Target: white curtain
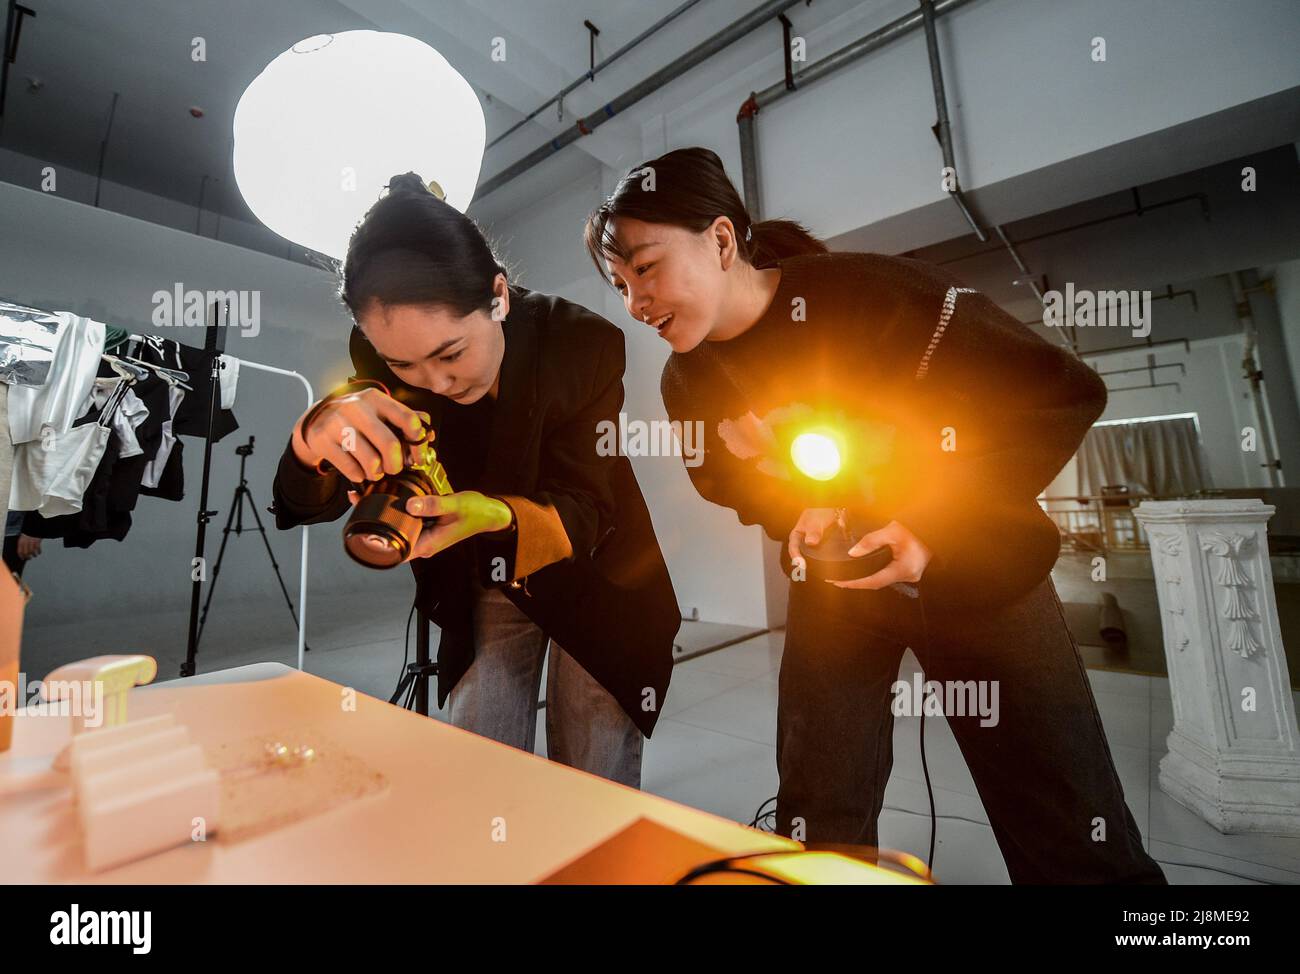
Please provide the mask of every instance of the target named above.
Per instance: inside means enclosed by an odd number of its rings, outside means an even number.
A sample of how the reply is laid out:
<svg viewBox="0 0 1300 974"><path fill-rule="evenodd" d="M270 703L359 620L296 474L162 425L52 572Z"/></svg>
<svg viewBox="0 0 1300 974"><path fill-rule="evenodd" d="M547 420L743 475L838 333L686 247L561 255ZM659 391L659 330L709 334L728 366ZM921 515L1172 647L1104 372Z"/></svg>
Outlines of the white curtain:
<svg viewBox="0 0 1300 974"><path fill-rule="evenodd" d="M1080 494L1099 495L1104 485L1128 485L1130 492L1165 497L1187 496L1198 490L1213 487L1207 460L1192 416L1094 426L1088 432L1076 454Z"/></svg>

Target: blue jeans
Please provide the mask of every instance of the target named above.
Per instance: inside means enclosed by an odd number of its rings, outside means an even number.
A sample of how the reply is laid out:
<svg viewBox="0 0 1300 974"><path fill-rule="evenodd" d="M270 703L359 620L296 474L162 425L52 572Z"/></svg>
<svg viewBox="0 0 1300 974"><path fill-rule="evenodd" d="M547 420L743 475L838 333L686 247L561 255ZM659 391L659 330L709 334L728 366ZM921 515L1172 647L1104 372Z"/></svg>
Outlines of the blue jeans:
<svg viewBox="0 0 1300 974"><path fill-rule="evenodd" d="M547 752L551 760L639 789L644 737L613 696L513 604L500 590L482 588L475 583L474 627L475 659L448 698L450 724L532 753L535 745L537 708L543 661L547 660L546 711Z"/></svg>
<svg viewBox="0 0 1300 974"><path fill-rule="evenodd" d="M905 648L911 646L929 681L998 685L998 719L991 724L965 707L945 716L972 775L1013 883L1165 883L1163 873L1147 852L1122 790L1078 648L1067 626L1050 576L1027 595L1006 606L965 613L922 613L918 601L890 590L852 592L814 581L792 582L785 646L779 677L777 762L780 776L776 830L821 846L875 847L877 826L892 765L892 737L899 666Z"/></svg>

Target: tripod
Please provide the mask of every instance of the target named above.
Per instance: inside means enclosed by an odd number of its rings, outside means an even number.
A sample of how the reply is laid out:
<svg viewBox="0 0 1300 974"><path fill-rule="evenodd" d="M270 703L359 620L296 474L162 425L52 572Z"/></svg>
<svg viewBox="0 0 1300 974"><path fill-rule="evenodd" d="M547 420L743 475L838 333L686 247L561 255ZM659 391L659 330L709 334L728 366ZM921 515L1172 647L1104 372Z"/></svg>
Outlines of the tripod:
<svg viewBox="0 0 1300 974"><path fill-rule="evenodd" d="M220 571L223 557L232 528L236 536L243 532L243 505L246 498L269 557L296 628L298 624L298 618L267 537L257 507L247 483L245 466L247 458L253 453L255 437L250 436L247 444L236 447L236 452L240 457L240 480L232 498L230 510L224 529L218 555L213 567L212 579L199 622L195 645L201 637ZM304 645L304 650L310 650L310 646Z"/></svg>
<svg viewBox="0 0 1300 974"><path fill-rule="evenodd" d="M423 610L416 610L417 620L416 643L416 660L407 664L389 704L398 704L400 698L405 696L400 705L429 717L428 679L438 674L438 662L430 659L429 642L429 619ZM408 639L409 635L409 621L408 617Z"/></svg>

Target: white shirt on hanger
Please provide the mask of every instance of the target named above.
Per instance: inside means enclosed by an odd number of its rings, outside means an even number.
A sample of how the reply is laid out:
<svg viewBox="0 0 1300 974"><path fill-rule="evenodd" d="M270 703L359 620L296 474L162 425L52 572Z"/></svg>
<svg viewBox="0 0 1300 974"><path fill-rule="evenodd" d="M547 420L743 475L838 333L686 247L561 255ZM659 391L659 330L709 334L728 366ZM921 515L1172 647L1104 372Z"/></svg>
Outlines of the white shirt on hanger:
<svg viewBox="0 0 1300 974"><path fill-rule="evenodd" d="M135 431L149 417L149 409L129 387L122 396L118 407L111 415L111 426L120 441L119 458L124 459L140 455L144 452L138 441ZM103 409L116 389L124 380L119 376L95 378L91 397L94 407Z"/></svg>
<svg viewBox="0 0 1300 974"><path fill-rule="evenodd" d="M10 510L37 511L46 518L79 512L82 508L84 497L106 449L116 408L129 391L120 381L110 392L101 415L96 421L74 427L48 442L37 440L15 446L9 505Z"/></svg>
<svg viewBox="0 0 1300 974"><path fill-rule="evenodd" d="M220 408L227 410L231 409L235 403L240 360L230 355L223 354L219 356L222 367L219 372Z"/></svg>
<svg viewBox="0 0 1300 974"><path fill-rule="evenodd" d="M154 458L147 463L141 481L142 487L157 488L176 440L173 430L173 421L177 410L185 395L185 390L173 385L169 391L169 418L162 423L162 439Z"/></svg>
<svg viewBox="0 0 1300 974"><path fill-rule="evenodd" d="M60 322L55 351L46 382L40 386L15 385L10 387L8 398L8 416L11 436L15 447L41 438L43 429L50 427L57 436L67 433L76 419L85 413L91 394L106 340L104 323L65 312L55 314Z"/></svg>

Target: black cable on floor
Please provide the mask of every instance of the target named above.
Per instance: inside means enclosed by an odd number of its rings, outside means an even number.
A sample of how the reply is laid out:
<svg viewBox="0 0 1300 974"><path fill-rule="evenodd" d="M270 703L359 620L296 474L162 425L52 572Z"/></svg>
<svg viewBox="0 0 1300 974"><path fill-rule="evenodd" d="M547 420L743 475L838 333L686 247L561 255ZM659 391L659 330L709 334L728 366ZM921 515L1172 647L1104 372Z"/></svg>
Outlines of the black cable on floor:
<svg viewBox="0 0 1300 974"><path fill-rule="evenodd" d="M935 855L937 828L937 820L934 795L928 767L924 741L925 717L925 701L923 696L920 719L920 751L930 809L931 829L928 856L926 862L932 878ZM928 626L922 597L918 592L917 599L921 614L923 634L928 656L932 656Z"/></svg>
<svg viewBox="0 0 1300 974"><path fill-rule="evenodd" d="M776 811L775 804L777 800L776 795L761 804L754 817L749 824L749 828L762 829L762 823L768 819L774 819ZM770 803L774 806L770 811L764 812L764 811ZM775 831L775 822L773 822L771 831Z"/></svg>
<svg viewBox="0 0 1300 974"><path fill-rule="evenodd" d="M919 736L922 765L929 800L931 827L927 862L932 873L933 868L937 830L937 818L933 793L925 748L925 714L923 701L919 724L920 728Z"/></svg>

